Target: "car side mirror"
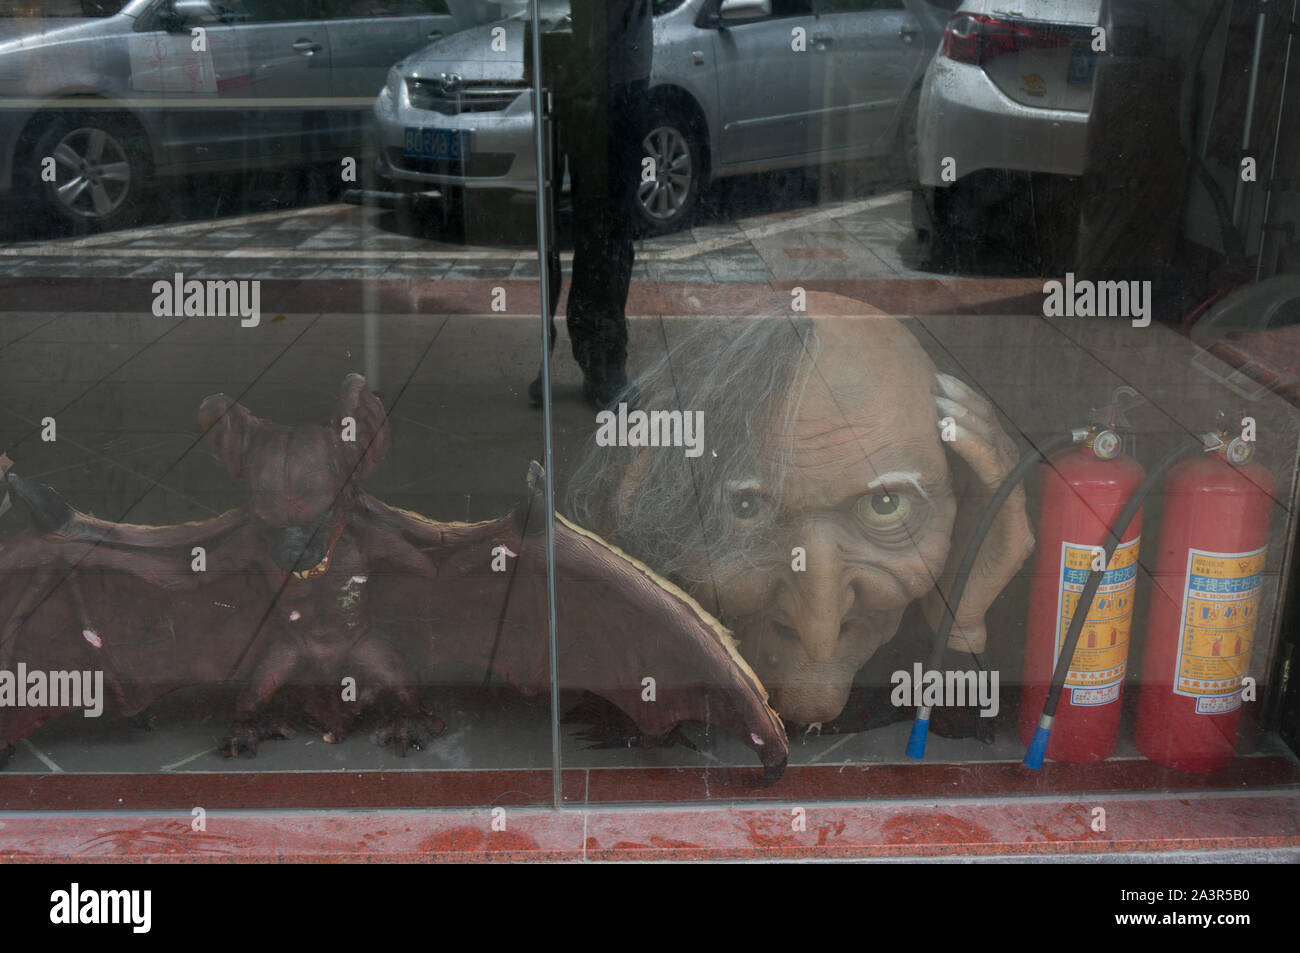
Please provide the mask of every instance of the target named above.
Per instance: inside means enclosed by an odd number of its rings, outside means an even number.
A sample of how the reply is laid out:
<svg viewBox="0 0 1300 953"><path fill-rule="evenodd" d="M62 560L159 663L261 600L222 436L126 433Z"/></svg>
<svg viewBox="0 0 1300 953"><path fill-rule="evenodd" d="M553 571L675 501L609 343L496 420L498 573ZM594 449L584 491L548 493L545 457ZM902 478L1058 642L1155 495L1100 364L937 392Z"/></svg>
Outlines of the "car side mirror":
<svg viewBox="0 0 1300 953"><path fill-rule="evenodd" d="M723 0L719 9L719 15L722 20L741 20L752 19L771 15L771 0Z"/></svg>
<svg viewBox="0 0 1300 953"><path fill-rule="evenodd" d="M210 0L172 0L161 8L159 16L160 25L168 32L184 32L197 25L217 25L223 22L220 12Z"/></svg>

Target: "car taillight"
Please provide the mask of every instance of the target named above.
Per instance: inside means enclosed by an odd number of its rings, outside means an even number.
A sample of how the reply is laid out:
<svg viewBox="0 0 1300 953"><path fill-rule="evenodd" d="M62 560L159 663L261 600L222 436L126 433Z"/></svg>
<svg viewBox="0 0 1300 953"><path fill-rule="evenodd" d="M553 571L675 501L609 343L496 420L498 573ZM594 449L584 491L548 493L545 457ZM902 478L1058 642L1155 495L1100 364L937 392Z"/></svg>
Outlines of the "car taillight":
<svg viewBox="0 0 1300 953"><path fill-rule="evenodd" d="M984 15L959 12L950 19L944 31L941 51L944 56L954 61L983 66L999 55L1035 49L1047 49L1065 46L1067 40L1048 25L1031 23Z"/></svg>

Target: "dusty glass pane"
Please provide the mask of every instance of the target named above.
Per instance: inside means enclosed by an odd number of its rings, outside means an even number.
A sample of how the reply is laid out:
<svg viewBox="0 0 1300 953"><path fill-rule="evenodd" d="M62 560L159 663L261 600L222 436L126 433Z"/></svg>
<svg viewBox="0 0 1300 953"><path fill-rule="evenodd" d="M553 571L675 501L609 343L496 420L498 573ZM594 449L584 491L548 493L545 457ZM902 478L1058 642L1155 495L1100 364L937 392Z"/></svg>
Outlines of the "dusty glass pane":
<svg viewBox="0 0 1300 953"><path fill-rule="evenodd" d="M641 168L610 164L637 179L637 238L627 295L626 389L598 394L581 346L556 350L553 447L560 512L640 564L605 557L595 579L558 580L561 697L572 701L563 764L587 769L589 800L915 796L1250 785L1296 779L1284 676L1292 604L1298 426L1293 343L1296 71L1287 59L1286 11L1200 5L1034 3L1009 12L985 4L690 1L655 7L653 57L644 108ZM573 231L575 288L586 230ZM608 641L595 646L592 615Z"/></svg>
<svg viewBox="0 0 1300 953"><path fill-rule="evenodd" d="M544 510L535 507L544 428L524 396L541 347L531 202L533 113L518 5L425 2L364 5L302 2L130 0L124 5L7 4L2 25L19 43L0 46L0 171L4 188L2 458L9 480L0 564L0 734L5 804L37 807L29 776L59 773L59 805L288 807L551 802ZM125 776L79 786L88 771ZM147 776L163 773L188 775L181 787Z"/></svg>

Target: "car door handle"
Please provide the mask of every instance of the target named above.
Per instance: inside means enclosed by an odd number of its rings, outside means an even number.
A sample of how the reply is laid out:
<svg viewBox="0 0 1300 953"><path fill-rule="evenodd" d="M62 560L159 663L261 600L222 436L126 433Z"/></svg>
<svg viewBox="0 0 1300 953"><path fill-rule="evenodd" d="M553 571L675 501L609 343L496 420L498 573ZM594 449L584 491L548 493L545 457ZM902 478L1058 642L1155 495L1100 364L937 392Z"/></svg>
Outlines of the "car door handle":
<svg viewBox="0 0 1300 953"><path fill-rule="evenodd" d="M920 33L919 29L903 27L899 29L899 36L907 43L911 43Z"/></svg>
<svg viewBox="0 0 1300 953"><path fill-rule="evenodd" d="M292 48L296 51L306 56L311 56L321 51L322 47L311 40L303 38L298 40L292 44Z"/></svg>
<svg viewBox="0 0 1300 953"><path fill-rule="evenodd" d="M442 31L438 30L433 30L427 34L426 38L432 40L442 39L445 35Z"/></svg>
<svg viewBox="0 0 1300 953"><path fill-rule="evenodd" d="M833 37L829 35L822 35L814 34L812 38L815 45L825 47L833 44Z"/></svg>

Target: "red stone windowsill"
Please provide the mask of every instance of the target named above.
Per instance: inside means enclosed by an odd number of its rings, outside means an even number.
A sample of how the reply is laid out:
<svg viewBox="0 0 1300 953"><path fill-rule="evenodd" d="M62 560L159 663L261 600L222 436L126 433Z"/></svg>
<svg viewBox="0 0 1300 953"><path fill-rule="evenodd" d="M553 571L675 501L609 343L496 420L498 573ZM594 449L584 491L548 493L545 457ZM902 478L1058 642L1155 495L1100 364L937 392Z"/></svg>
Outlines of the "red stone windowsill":
<svg viewBox="0 0 1300 953"><path fill-rule="evenodd" d="M505 831L493 831L490 811L435 811L207 813L205 833L192 831L190 814L7 815L0 830L0 861L273 862L684 860L715 860L1086 855L1150 851L1261 850L1300 847L1300 791L1272 794L1167 796L1134 795L917 804L913 801L806 805L806 828L794 831L789 803L757 807L722 806L685 809L506 809ZM1092 830L1096 806L1106 810L1106 831Z"/></svg>
<svg viewBox="0 0 1300 953"><path fill-rule="evenodd" d="M763 788L754 769L567 769L562 773L566 808L550 807L550 771L225 773L144 775L0 775L0 834L0 861L296 861L754 859L1018 856L1152 851L1300 849L1300 771L1290 758L1254 756L1209 776L1172 772L1139 758L1086 766L1049 763L1041 773L1010 763L791 768L778 784ZM191 810L198 805L206 810L206 832L191 830ZM506 831L493 831L491 807L506 808ZM793 829L793 807L805 809L806 830ZM1106 831L1092 830L1097 806L1106 811Z"/></svg>

